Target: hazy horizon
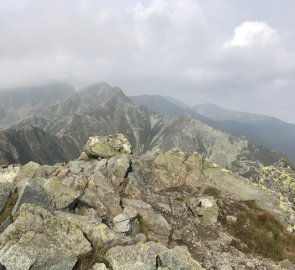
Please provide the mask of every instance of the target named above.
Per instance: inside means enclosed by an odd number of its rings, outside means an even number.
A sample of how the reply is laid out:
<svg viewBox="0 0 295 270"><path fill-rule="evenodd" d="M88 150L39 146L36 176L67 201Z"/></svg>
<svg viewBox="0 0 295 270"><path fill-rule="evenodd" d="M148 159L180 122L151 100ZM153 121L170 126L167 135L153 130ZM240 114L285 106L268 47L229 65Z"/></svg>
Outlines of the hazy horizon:
<svg viewBox="0 0 295 270"><path fill-rule="evenodd" d="M287 0L282 3L275 0L248 1L220 0L129 0L125 1L55 0L51 1L39 0L0 0L0 30L2 35L0 45L0 89L26 86L43 85L51 82L60 81L72 84L78 89L96 82L105 81L111 85L120 87L128 95L155 94L173 97L191 106L204 103L212 103L227 109L269 115L290 123L295 123L295 90L295 54L294 31L295 18L292 13L295 8L295 1Z"/></svg>

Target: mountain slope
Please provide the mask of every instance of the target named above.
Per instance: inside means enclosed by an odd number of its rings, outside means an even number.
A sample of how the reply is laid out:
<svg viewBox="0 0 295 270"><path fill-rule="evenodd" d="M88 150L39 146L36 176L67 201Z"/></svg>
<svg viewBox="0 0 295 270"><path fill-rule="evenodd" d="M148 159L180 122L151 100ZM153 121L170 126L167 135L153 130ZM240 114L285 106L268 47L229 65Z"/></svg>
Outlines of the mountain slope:
<svg viewBox="0 0 295 270"><path fill-rule="evenodd" d="M30 161L37 162L41 164L52 164L60 161L69 160L70 157L75 156L77 157L79 153L78 149L74 147L74 145L69 138L57 138L56 136L49 134L42 130L36 127L27 126L19 129L8 129L0 131L0 165L20 163L24 164Z"/></svg>
<svg viewBox="0 0 295 270"><path fill-rule="evenodd" d="M243 136L254 143L256 143L283 153L290 157L291 159L295 160L295 125L287 123L273 117L256 114L232 111L224 109L212 104L204 104L202 105L198 105L192 108L198 113L214 121L213 127L223 130L241 138Z"/></svg>
<svg viewBox="0 0 295 270"><path fill-rule="evenodd" d="M260 166L270 164L281 158L281 155L258 146L253 145L246 141L217 130L191 116L169 117L150 111L145 107L132 103L130 99L125 96L121 89L109 86L105 83L100 83L88 87L69 97L49 106L42 111L19 122L15 127L24 127L28 125L36 126L50 134L60 138L68 136L74 144L74 147L81 150L90 136L97 135L104 135L116 132L120 132L125 134L134 147L136 153L141 153L158 148L166 150L176 146L188 152L198 152L207 158L225 167L238 172L243 175L255 178L258 173Z"/></svg>
<svg viewBox="0 0 295 270"><path fill-rule="evenodd" d="M178 102L171 98L154 95L143 95L130 97L134 102L145 106L152 110L163 114L169 116L192 115L197 119L215 128L239 137L244 138L254 143L274 150L282 153L286 155L294 161L295 159L295 125L287 123L272 117L256 114L232 111L224 109L214 104L203 104L192 107L186 106L186 107L180 102Z"/></svg>
<svg viewBox="0 0 295 270"><path fill-rule="evenodd" d="M34 87L27 87L12 89L0 90L0 128L6 128L22 119L27 116L35 113L41 110L48 105L71 95L75 92L74 88L71 85L62 83L56 83L44 86Z"/></svg>

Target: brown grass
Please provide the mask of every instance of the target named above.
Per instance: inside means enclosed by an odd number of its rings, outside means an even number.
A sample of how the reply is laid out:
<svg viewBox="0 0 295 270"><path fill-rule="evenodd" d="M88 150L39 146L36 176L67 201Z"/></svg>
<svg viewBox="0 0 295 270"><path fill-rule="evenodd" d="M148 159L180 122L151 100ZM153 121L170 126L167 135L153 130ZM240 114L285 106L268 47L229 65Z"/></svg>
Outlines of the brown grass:
<svg viewBox="0 0 295 270"><path fill-rule="evenodd" d="M288 259L293 262L295 262L295 236L288 233L280 222L276 220L274 216L258 207L254 201L249 201L245 202L226 202L222 213L220 217L220 220L225 227L226 225L228 232L241 241L233 240L232 245L244 252L263 256L278 261ZM226 215L233 215L237 217L237 223L226 223Z"/></svg>

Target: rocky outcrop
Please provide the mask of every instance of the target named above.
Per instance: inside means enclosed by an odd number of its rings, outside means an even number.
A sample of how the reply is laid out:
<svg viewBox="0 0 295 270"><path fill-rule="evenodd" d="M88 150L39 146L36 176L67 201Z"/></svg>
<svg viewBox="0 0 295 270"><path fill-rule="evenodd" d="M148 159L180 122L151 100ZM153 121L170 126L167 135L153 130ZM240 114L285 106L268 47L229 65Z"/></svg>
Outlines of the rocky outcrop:
<svg viewBox="0 0 295 270"><path fill-rule="evenodd" d="M109 158L121 153L122 154L130 154L132 153L132 149L130 144L128 140L123 134L117 134L119 133L105 137L94 136L96 137L90 137L84 148L84 151L88 158ZM81 154L84 155L84 153Z"/></svg>
<svg viewBox="0 0 295 270"><path fill-rule="evenodd" d="M3 233L0 238L0 260L7 270L46 269L61 269L59 270L73 269L80 255L86 254L92 250L91 245L85 237L80 229L63 219L58 218L43 208L29 204L22 204L19 216Z"/></svg>
<svg viewBox="0 0 295 270"><path fill-rule="evenodd" d="M101 145L95 156L93 147L90 154L85 154L87 158L48 166L31 162L23 166L17 167L12 166L0 170L0 191L4 195L1 197L0 228L0 264L8 269L105 269L152 269L227 269L257 269L274 265L267 253L249 255L244 253L245 244L231 231L244 222L252 226L253 216L258 215L256 223L260 224L260 217L266 219L268 223L276 225L277 234L265 233L268 239L285 242L286 247L279 258L292 260L292 235L287 234L286 228L294 226L293 211L281 208L281 198L276 198L270 190L261 188L248 180L218 166L203 158L197 153L189 154L175 148L166 152L156 151L140 156L132 156L129 142L121 133L105 137L96 137L95 142ZM241 209L247 209L248 221L241 213ZM271 212L281 223L269 218ZM259 226L258 231L268 226ZM257 204L247 200L256 200ZM284 265L293 264L285 261Z"/></svg>

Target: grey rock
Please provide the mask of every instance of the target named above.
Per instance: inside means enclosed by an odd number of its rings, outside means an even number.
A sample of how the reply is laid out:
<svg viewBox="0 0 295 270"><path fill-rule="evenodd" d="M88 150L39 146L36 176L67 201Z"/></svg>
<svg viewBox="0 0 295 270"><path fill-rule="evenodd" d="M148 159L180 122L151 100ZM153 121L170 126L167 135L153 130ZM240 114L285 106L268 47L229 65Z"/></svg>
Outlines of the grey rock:
<svg viewBox="0 0 295 270"><path fill-rule="evenodd" d="M114 270L123 270L132 269L137 270L149 269L153 270L156 269L156 256L158 255L163 263L162 267L166 267L169 269L173 269L178 270L182 269L189 270L201 270L202 268L198 262L192 259L188 251L184 249L180 248L170 250L164 246L158 243L150 242L145 243L139 243L135 245L123 247L117 246L112 248L107 252L106 257L110 263Z"/></svg>
<svg viewBox="0 0 295 270"><path fill-rule="evenodd" d="M107 178L99 171L95 171L89 179L88 182L87 187L84 194L81 198L81 201L97 210L100 215L110 215L112 218L122 212L120 205L120 199L119 195L114 188Z"/></svg>
<svg viewBox="0 0 295 270"><path fill-rule="evenodd" d="M194 214L196 216L201 217L201 219L205 224L209 224L213 225L217 222L217 218L219 213L218 211L218 207L214 198L209 196L205 196L197 198L193 197L189 199L188 199L187 203L189 207Z"/></svg>
<svg viewBox="0 0 295 270"><path fill-rule="evenodd" d="M121 233L125 233L133 231L132 230L132 221L134 221L138 214L136 210L130 207L126 207L122 213L118 215L113 218L114 228L113 228L115 232Z"/></svg>
<svg viewBox="0 0 295 270"><path fill-rule="evenodd" d="M0 181L0 213L2 212L6 205L8 199L12 191L13 187L12 183L8 181L2 181L4 180Z"/></svg>
<svg viewBox="0 0 295 270"><path fill-rule="evenodd" d="M18 200L15 205L12 212L13 216L17 215L20 208L23 203L29 203L43 207L52 211L55 209L65 209L76 200L80 196L80 192L63 184L60 179L54 179L34 178L26 181L22 188L19 192L19 196Z"/></svg>
<svg viewBox="0 0 295 270"><path fill-rule="evenodd" d="M111 135L105 137L93 136L95 137L90 137L84 148L84 151L88 157L93 158L109 158L117 155L118 154L131 154L132 152L132 148L130 143L126 137L122 134L118 133L117 134Z"/></svg>
<svg viewBox="0 0 295 270"><path fill-rule="evenodd" d="M89 270L107 270L108 269L105 264L101 263L97 263Z"/></svg>
<svg viewBox="0 0 295 270"><path fill-rule="evenodd" d="M91 245L83 235L82 231L72 224L63 219L58 218L43 208L29 204L22 204L19 215L15 222L8 227L3 233L0 238L0 263L5 266L7 270L44 270L54 269L61 270L69 270L73 268L77 260L78 256L84 255L92 250Z"/></svg>
<svg viewBox="0 0 295 270"><path fill-rule="evenodd" d="M143 232L147 235L148 239L160 242L167 245L169 239L170 233L172 228L164 217L160 214L156 213L150 205L146 203L141 200L129 199L124 199L122 204L126 207L128 206L136 209L140 217L139 221Z"/></svg>
<svg viewBox="0 0 295 270"><path fill-rule="evenodd" d="M70 223L78 227L87 237L87 238L96 249L105 250L109 249L111 247L118 245L123 245L132 244L136 242L136 240L130 238L118 233L116 233L112 230L106 225L93 218L90 218L86 216L75 215L73 214L58 211L54 213L60 218L66 220Z"/></svg>
<svg viewBox="0 0 295 270"><path fill-rule="evenodd" d="M22 188L19 192L19 197L12 211L12 214L15 218L19 213L19 211L22 205L22 204L27 203L33 204L48 209L53 210L53 208L50 201L46 195L43 185L45 180L41 178L39 178L35 179L27 180L22 187Z"/></svg>

